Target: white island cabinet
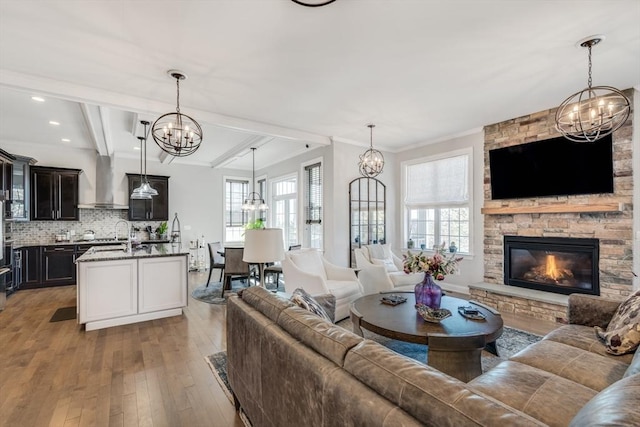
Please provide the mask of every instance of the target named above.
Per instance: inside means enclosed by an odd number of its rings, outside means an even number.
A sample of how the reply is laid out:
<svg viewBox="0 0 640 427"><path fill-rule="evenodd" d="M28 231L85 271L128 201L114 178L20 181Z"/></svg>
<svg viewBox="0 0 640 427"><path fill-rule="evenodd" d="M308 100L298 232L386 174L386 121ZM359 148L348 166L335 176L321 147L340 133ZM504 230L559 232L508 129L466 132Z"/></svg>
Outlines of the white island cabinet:
<svg viewBox="0 0 640 427"><path fill-rule="evenodd" d="M86 331L179 315L187 304L188 251L182 251L180 247L169 244L157 244L127 253L120 246L92 248L76 260L77 276L77 298L78 322L85 325Z"/></svg>

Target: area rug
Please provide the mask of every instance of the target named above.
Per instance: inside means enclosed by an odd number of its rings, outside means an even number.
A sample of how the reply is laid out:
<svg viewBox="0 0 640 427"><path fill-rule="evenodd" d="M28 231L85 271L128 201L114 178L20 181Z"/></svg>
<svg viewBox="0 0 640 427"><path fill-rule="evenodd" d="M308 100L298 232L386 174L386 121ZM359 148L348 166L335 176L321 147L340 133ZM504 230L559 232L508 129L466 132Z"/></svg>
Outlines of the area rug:
<svg viewBox="0 0 640 427"><path fill-rule="evenodd" d="M199 286L192 291L191 296L196 300L211 304L226 304L226 299L230 296L236 294L238 290L246 287L247 285L245 280L234 280L232 283L232 290L225 290L223 298L222 295L222 282L216 281L217 282L211 281L207 287L205 284Z"/></svg>
<svg viewBox="0 0 640 427"><path fill-rule="evenodd" d="M57 309L54 313L49 322L55 322L69 320L76 319L76 313L77 309L76 305L71 307L66 307Z"/></svg>
<svg viewBox="0 0 640 427"><path fill-rule="evenodd" d="M226 351L223 351L204 357L211 370L216 380L217 380L231 404L234 404L231 388L228 381L226 365L227 360ZM251 424L249 420L241 409L238 415L246 427L251 427Z"/></svg>
<svg viewBox="0 0 640 427"><path fill-rule="evenodd" d="M539 341L541 337L533 334L512 328L504 327L502 336L496 341L499 357L485 350L481 353L482 370L485 372L494 367L502 361L507 359L529 345ZM371 332L363 329L364 337L375 341L396 352L423 363L427 363L427 345L415 344L391 339ZM352 331L351 319L346 319L336 324Z"/></svg>

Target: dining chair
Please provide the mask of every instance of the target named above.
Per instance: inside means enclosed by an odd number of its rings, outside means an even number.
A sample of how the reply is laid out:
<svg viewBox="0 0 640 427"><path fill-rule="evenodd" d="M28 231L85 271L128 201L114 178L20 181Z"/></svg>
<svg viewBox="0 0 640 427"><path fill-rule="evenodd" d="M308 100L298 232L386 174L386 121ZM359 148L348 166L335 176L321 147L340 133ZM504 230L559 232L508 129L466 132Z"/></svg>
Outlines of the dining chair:
<svg viewBox="0 0 640 427"><path fill-rule="evenodd" d="M224 260L224 279L221 297L224 297L224 290L232 290L231 281L237 279L246 279L248 284L251 273L249 263L243 261L243 256L244 248L232 247L225 247L224 252L225 253Z"/></svg>
<svg viewBox="0 0 640 427"><path fill-rule="evenodd" d="M267 277L271 277L272 279L275 274L275 282L274 280L276 290L278 289L280 280L280 276L282 275L282 266L280 263L276 263L269 266L265 267L264 271L265 279L265 283ZM301 245L293 245L289 246L289 251L297 250L301 249Z"/></svg>
<svg viewBox="0 0 640 427"><path fill-rule="evenodd" d="M219 242L213 242L208 244L210 259L210 263L209 274L206 287L208 287L211 279L212 273L214 269L220 269L220 276L219 281L222 281L225 267L225 259L220 253L223 249L222 243L218 241Z"/></svg>

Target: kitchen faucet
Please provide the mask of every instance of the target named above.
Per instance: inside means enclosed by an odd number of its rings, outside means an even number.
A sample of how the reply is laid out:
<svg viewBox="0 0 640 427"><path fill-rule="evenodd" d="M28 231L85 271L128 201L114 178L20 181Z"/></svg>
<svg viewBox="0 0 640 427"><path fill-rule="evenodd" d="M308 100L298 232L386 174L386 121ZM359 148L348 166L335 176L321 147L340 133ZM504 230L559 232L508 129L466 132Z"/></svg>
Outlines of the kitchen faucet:
<svg viewBox="0 0 640 427"><path fill-rule="evenodd" d="M120 223L124 223L126 225L127 241L127 251L129 254L132 250L130 226L128 221L124 220L120 220L116 223L114 232L115 236L114 235L116 242L118 239L118 227Z"/></svg>

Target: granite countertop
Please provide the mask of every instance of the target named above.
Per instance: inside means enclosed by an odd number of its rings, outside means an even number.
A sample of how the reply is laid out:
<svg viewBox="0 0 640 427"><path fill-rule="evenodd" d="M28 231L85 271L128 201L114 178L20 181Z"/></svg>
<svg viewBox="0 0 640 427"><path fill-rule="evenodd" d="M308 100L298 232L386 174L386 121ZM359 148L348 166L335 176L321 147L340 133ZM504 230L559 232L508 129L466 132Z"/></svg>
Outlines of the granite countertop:
<svg viewBox="0 0 640 427"><path fill-rule="evenodd" d="M189 251L187 247L183 248L181 244L175 243L142 244L137 247L134 247L131 253L126 252L126 242L118 245L95 246L91 248L76 260L76 262L85 262L130 259L134 259L152 257L177 256L189 255Z"/></svg>
<svg viewBox="0 0 640 427"><path fill-rule="evenodd" d="M14 241L13 248L16 249L23 247L34 246L63 246L86 245L111 245L123 243L126 243L126 238L114 239L75 240L65 241L56 241L50 238L44 238L46 239L32 240L22 240L18 242ZM156 244L169 243L169 240L142 240L140 244Z"/></svg>

